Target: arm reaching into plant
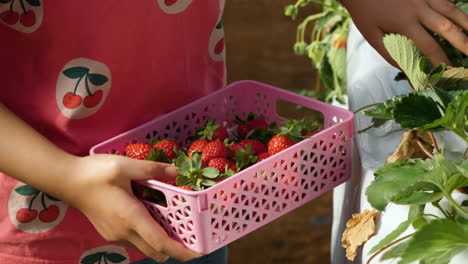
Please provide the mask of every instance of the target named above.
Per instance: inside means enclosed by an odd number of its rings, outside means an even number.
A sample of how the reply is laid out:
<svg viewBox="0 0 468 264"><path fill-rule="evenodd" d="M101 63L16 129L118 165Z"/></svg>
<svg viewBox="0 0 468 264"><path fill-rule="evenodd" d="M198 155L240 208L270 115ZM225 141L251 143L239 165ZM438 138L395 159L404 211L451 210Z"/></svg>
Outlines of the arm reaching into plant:
<svg viewBox="0 0 468 264"><path fill-rule="evenodd" d="M425 56L429 58L434 65L441 63L451 64L447 56L437 42L428 31L429 30L435 33L445 39L462 52L468 56L468 38L463 30L468 30L468 15L454 4L447 0L382 0L378 1L372 0L344 0L343 3L350 13L356 25L366 39L387 61L396 66L395 62L386 50L382 41L384 34L395 33L404 35L412 39Z"/></svg>
<svg viewBox="0 0 468 264"><path fill-rule="evenodd" d="M61 150L17 117L0 103L0 135L2 139L0 151L0 171L9 174L17 179L59 198L77 208L86 215L101 235L108 241L117 242L131 246L158 261L164 261L170 256L179 260L187 261L198 256L176 241L169 238L165 231L155 222L142 204L132 195L131 186L131 180L142 180L156 177L161 180L168 178L174 178L177 174L174 167L170 165L148 161L135 160L116 155L99 155L84 157L76 157Z"/></svg>

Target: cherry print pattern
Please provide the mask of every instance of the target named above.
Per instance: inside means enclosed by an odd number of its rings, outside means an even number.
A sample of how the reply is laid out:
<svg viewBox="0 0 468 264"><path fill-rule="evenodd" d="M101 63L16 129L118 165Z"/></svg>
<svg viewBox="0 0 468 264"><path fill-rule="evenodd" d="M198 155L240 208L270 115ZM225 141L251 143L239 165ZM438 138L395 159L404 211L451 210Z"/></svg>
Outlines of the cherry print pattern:
<svg viewBox="0 0 468 264"><path fill-rule="evenodd" d="M110 245L106 245L108 246L103 246L89 250L82 254L81 258L79 263L84 264L99 264L103 263L112 264L110 263L126 264L130 263L128 254L124 248L118 246Z"/></svg>
<svg viewBox="0 0 468 264"><path fill-rule="evenodd" d="M42 23L43 11L41 0L0 0L0 22L10 26L21 32L30 33L34 32L40 25Z"/></svg>
<svg viewBox="0 0 468 264"><path fill-rule="evenodd" d="M40 191L31 186L20 183L12 190L8 203L9 213L11 222L19 229L29 233L38 233L45 232L56 226L62 221L67 209L66 205L58 199L46 193Z"/></svg>
<svg viewBox="0 0 468 264"><path fill-rule="evenodd" d="M157 0L159 6L165 13L170 14L177 14L182 12L188 8L192 2L192 0Z"/></svg>
<svg viewBox="0 0 468 264"><path fill-rule="evenodd" d="M59 75L57 83L56 100L62 114L69 118L78 119L87 117L98 111L103 104L110 90L111 80L110 71L106 65L89 59L79 58L71 61L64 66Z"/></svg>

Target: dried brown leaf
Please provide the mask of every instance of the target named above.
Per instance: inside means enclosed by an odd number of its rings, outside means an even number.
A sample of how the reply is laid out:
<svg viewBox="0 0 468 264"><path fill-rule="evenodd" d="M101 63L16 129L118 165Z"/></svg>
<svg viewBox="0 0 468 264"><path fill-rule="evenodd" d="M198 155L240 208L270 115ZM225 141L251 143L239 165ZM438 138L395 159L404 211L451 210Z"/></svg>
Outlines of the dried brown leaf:
<svg viewBox="0 0 468 264"><path fill-rule="evenodd" d="M352 261L356 256L358 248L361 246L373 236L375 232L375 223L374 221L377 214L377 210L366 210L360 214L353 214L351 219L347 222L346 227L347 227L343 233L342 242L343 247L346 248L346 257Z"/></svg>
<svg viewBox="0 0 468 264"><path fill-rule="evenodd" d="M387 158L386 163L392 163L396 161L403 161L410 158L427 158L427 156L418 144L418 139L425 148L425 149L432 153L432 149L433 149L430 136L428 132L419 130L408 130L402 134L403 138L396 150L392 155Z"/></svg>

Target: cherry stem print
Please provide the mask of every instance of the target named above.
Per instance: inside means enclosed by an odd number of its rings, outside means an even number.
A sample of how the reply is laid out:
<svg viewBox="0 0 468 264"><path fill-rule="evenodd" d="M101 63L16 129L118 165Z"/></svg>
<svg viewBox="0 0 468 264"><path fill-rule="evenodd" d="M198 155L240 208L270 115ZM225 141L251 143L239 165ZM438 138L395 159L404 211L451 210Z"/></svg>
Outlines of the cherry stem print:
<svg viewBox="0 0 468 264"><path fill-rule="evenodd" d="M86 90L89 96L92 96L93 94L90 89L89 86L89 74L86 74L85 85Z"/></svg>
<svg viewBox="0 0 468 264"><path fill-rule="evenodd" d="M44 210L48 210L46 209L48 208L45 202L45 194L43 193L41 193L41 203L43 207Z"/></svg>
<svg viewBox="0 0 468 264"><path fill-rule="evenodd" d="M23 9L23 13L27 13L27 11L24 4L23 0L19 0L21 5L22 11ZM13 1L14 3L14 0Z"/></svg>
<svg viewBox="0 0 468 264"><path fill-rule="evenodd" d="M80 77L76 84L74 89L73 94L76 95L77 90L80 83L84 76L87 76L87 72L89 72L89 69L87 69L87 71L84 75Z"/></svg>
<svg viewBox="0 0 468 264"><path fill-rule="evenodd" d="M13 5L15 1L16 0L11 0L10 7L10 12L13 12Z"/></svg>
<svg viewBox="0 0 468 264"><path fill-rule="evenodd" d="M28 210L31 210L32 208L33 203L36 198L41 192L38 192L35 194L34 195L30 201L28 206Z"/></svg>

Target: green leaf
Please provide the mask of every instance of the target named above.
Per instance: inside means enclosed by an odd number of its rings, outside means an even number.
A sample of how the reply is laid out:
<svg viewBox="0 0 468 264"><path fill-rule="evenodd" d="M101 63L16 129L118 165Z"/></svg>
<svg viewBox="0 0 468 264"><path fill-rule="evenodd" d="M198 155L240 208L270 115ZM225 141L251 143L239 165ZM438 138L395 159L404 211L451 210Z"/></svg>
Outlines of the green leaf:
<svg viewBox="0 0 468 264"><path fill-rule="evenodd" d="M423 206L414 206L416 205L412 206L411 205L408 216L408 220L405 221L400 224L395 230L390 233L371 249L369 253L370 254L374 253L383 248L394 241L396 239L411 226L411 225L423 212Z"/></svg>
<svg viewBox="0 0 468 264"><path fill-rule="evenodd" d="M436 83L440 81L445 71L446 67L446 65L444 64L440 64L429 72L427 76L428 77L428 81L431 85L435 85Z"/></svg>
<svg viewBox="0 0 468 264"><path fill-rule="evenodd" d="M333 19L339 19L339 17L335 12L330 10L330 11L325 12L320 18L318 18L315 24L315 29L317 30L321 30L327 23Z"/></svg>
<svg viewBox="0 0 468 264"><path fill-rule="evenodd" d="M402 127L412 129L422 127L427 124L431 123L441 118L442 114L436 102L432 99L426 96L418 94L413 93L406 96L402 97L400 102L396 103L393 113L395 121Z"/></svg>
<svg viewBox="0 0 468 264"><path fill-rule="evenodd" d="M197 153L193 153L192 158L192 165L191 163L192 168L201 168L202 162L201 156L200 152L195 152Z"/></svg>
<svg viewBox="0 0 468 264"><path fill-rule="evenodd" d="M15 189L15 192L19 193L21 195L26 196L30 196L34 195L40 191L31 186L27 185L26 185L19 187Z"/></svg>
<svg viewBox="0 0 468 264"><path fill-rule="evenodd" d="M421 127L423 129L430 129L438 126L442 126L452 131L462 138L466 141L468 141L467 135L468 123L468 91L465 91L454 98L449 104L443 117L436 120Z"/></svg>
<svg viewBox="0 0 468 264"><path fill-rule="evenodd" d="M401 256L408 246L409 241L405 241L400 243L383 253L380 259L380 261L388 260L389 259L399 258Z"/></svg>
<svg viewBox="0 0 468 264"><path fill-rule="evenodd" d="M454 221L445 219L438 219L430 222L417 231L413 237L409 242L401 257L399 264L409 264L419 260L427 264L442 264L447 263L456 255L468 249L468 230L458 223Z"/></svg>
<svg viewBox="0 0 468 264"><path fill-rule="evenodd" d="M201 183L202 185L208 187L213 186L217 183L215 181L203 179Z"/></svg>
<svg viewBox="0 0 468 264"><path fill-rule="evenodd" d="M213 179L218 177L219 175L219 170L215 168L207 167L202 170L202 175L207 178Z"/></svg>
<svg viewBox="0 0 468 264"><path fill-rule="evenodd" d="M190 182L188 178L184 176L177 176L176 179L176 185L181 186L185 185L189 185Z"/></svg>
<svg viewBox="0 0 468 264"><path fill-rule="evenodd" d="M105 254L105 258L111 262L114 263L119 263L127 259L126 258L126 257L120 254L116 253L110 253L106 255Z"/></svg>
<svg viewBox="0 0 468 264"><path fill-rule="evenodd" d="M39 0L25 0L32 6L40 6L41 4Z"/></svg>
<svg viewBox="0 0 468 264"><path fill-rule="evenodd" d="M444 72L441 79L436 83L436 86L442 89L447 90L459 89L464 87L468 87L468 69L466 68L459 67L457 68L452 68Z"/></svg>
<svg viewBox="0 0 468 264"><path fill-rule="evenodd" d="M417 91L426 88L428 80L426 75L420 70L419 66L419 62L422 57L421 53L418 49L414 42L406 37L401 35L390 34L385 36L383 41L385 47L391 56L407 76L414 89Z"/></svg>
<svg viewBox="0 0 468 264"><path fill-rule="evenodd" d="M188 158L183 152L182 154L177 157L174 161L175 166L179 167L178 168L177 171L180 175L188 176L191 170L191 162ZM193 153L192 155L192 159L195 158L196 155L199 155L199 153Z"/></svg>
<svg viewBox="0 0 468 264"><path fill-rule="evenodd" d="M376 178L366 190L366 194L369 201L373 207L380 211L384 211L387 204L396 196L401 192L405 192L408 188L412 188L419 180L420 182L422 176L427 173L427 162L419 160L408 160L404 162L398 162L388 164L378 169L374 174Z"/></svg>
<svg viewBox="0 0 468 264"><path fill-rule="evenodd" d="M83 258L80 263L85 264L94 264L99 261L101 260L101 258L108 252L98 252L91 255L89 255Z"/></svg>
<svg viewBox="0 0 468 264"><path fill-rule="evenodd" d="M109 80L106 76L99 74L90 74L92 73L88 74L88 78L91 83L96 86L100 86L104 84Z"/></svg>
<svg viewBox="0 0 468 264"><path fill-rule="evenodd" d="M419 205L433 202L438 200L442 198L444 194L441 191L438 187L431 183L423 182L416 182L412 187L402 191L397 194L392 198L392 202L396 204L405 205Z"/></svg>
<svg viewBox="0 0 468 264"><path fill-rule="evenodd" d="M73 67L63 71L63 74L69 78L73 79L77 79L82 77L88 73L89 71L89 69L85 67Z"/></svg>

